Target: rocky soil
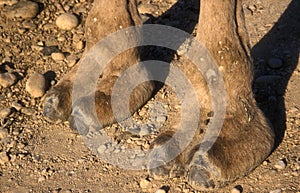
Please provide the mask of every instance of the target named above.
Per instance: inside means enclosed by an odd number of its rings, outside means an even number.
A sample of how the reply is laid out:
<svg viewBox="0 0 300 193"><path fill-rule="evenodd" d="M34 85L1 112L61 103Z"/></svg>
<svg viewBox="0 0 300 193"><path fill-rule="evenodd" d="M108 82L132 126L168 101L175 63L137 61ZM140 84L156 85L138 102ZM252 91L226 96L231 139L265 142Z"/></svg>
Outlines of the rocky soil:
<svg viewBox="0 0 300 193"><path fill-rule="evenodd" d="M70 130L68 123L53 124L46 121L42 114L42 102L45 92L66 74L81 57L85 47L84 26L85 21L93 0L19 0L0 0L0 192L6 193L15 192L48 192L52 193L115 192L155 192L159 193L170 192L197 193L182 179L176 178L165 181L157 181L149 177L146 171L130 171L114 167L95 156L85 145L80 136ZM300 193L300 79L299 49L300 45L300 3L296 0L253 0L244 0L244 6L247 27L250 36L253 58L255 64L254 83L253 89L255 93L257 101L272 123L276 131L278 144L271 156L260 166L247 176L220 190L214 192L229 192L236 193L241 192ZM195 0L165 0L139 0L139 9L146 23L168 24L194 34L198 11ZM167 125L178 110L171 97L175 95L171 90L165 87L142 109L134 116L141 121L148 119L156 102L163 105L164 110L155 113L154 122L160 125ZM148 141L158 133L154 129L140 128L138 134L150 135L150 139L136 138L127 138L125 143L138 145L146 149L149 145ZM117 131L118 125L110 127ZM106 151L108 147L103 147L102 151ZM117 154L119 150L113 149Z"/></svg>

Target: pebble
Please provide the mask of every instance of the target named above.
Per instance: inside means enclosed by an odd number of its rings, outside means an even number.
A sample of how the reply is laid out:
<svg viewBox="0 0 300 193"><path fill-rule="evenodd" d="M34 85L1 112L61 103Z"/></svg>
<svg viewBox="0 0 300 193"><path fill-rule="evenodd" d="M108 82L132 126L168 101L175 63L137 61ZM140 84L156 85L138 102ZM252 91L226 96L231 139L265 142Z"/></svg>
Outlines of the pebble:
<svg viewBox="0 0 300 193"><path fill-rule="evenodd" d="M30 108L22 108L21 111L23 114L30 116L34 114L35 112L35 110Z"/></svg>
<svg viewBox="0 0 300 193"><path fill-rule="evenodd" d="M58 62L59 61L63 61L65 58L64 54L59 52L55 52L57 53L52 53L51 56L53 60Z"/></svg>
<svg viewBox="0 0 300 193"><path fill-rule="evenodd" d="M158 10L158 6L157 5L145 4L141 4L138 6L138 10L140 14L152 14L152 13L157 11Z"/></svg>
<svg viewBox="0 0 300 193"><path fill-rule="evenodd" d="M165 116L160 116L156 118L156 121L162 123L166 121L167 119L167 117Z"/></svg>
<svg viewBox="0 0 300 193"><path fill-rule="evenodd" d="M283 191L281 189L277 189L277 190L270 191L270 193L281 193Z"/></svg>
<svg viewBox="0 0 300 193"><path fill-rule="evenodd" d="M140 183L139 183L141 188L143 189L147 189L150 185L150 181L146 179L141 179Z"/></svg>
<svg viewBox="0 0 300 193"><path fill-rule="evenodd" d="M44 176L42 176L38 178L38 181L39 183L45 181L46 179L46 177Z"/></svg>
<svg viewBox="0 0 300 193"><path fill-rule="evenodd" d="M257 9L255 5L251 5L246 8L248 9L253 13L255 10L256 12L256 8Z"/></svg>
<svg viewBox="0 0 300 193"><path fill-rule="evenodd" d="M2 165L8 162L9 162L9 158L6 152L1 152L0 155L0 164L2 164Z"/></svg>
<svg viewBox="0 0 300 193"><path fill-rule="evenodd" d="M27 29L36 29L37 27L38 26L33 23L26 21L22 23L23 27Z"/></svg>
<svg viewBox="0 0 300 193"><path fill-rule="evenodd" d="M241 193L241 189L240 191L238 188L234 188L229 192L234 193Z"/></svg>
<svg viewBox="0 0 300 193"><path fill-rule="evenodd" d="M46 82L45 77L41 74L37 72L36 72L27 80L26 85L26 91L31 94L34 98L36 98L40 97L44 95L46 90Z"/></svg>
<svg viewBox="0 0 300 193"><path fill-rule="evenodd" d="M154 193L165 193L167 192L163 189L159 189Z"/></svg>
<svg viewBox="0 0 300 193"><path fill-rule="evenodd" d="M39 7L37 3L30 1L20 1L7 9L7 17L12 19L13 18L31 19L35 17L38 13L39 11Z"/></svg>
<svg viewBox="0 0 300 193"><path fill-rule="evenodd" d="M79 42L74 42L74 47L78 50L82 50L84 47L84 42L82 41L77 41Z"/></svg>
<svg viewBox="0 0 300 193"><path fill-rule="evenodd" d="M6 138L8 136L8 132L2 129L0 131L0 140Z"/></svg>
<svg viewBox="0 0 300 193"><path fill-rule="evenodd" d="M32 45L31 48L33 51L42 51L44 48L41 46L36 45Z"/></svg>
<svg viewBox="0 0 300 193"><path fill-rule="evenodd" d="M10 108L5 108L1 110L0 111L0 119L4 119L8 117L12 112Z"/></svg>
<svg viewBox="0 0 300 193"><path fill-rule="evenodd" d="M100 145L97 150L98 153L100 154L104 154L107 149L106 145Z"/></svg>
<svg viewBox="0 0 300 193"><path fill-rule="evenodd" d="M78 62L77 61L76 59L70 59L72 60L68 60L68 64L67 64L69 68L70 66L70 68L74 66L76 66L74 65Z"/></svg>
<svg viewBox="0 0 300 193"><path fill-rule="evenodd" d="M67 58L68 64L67 63L68 67L72 68L70 67L72 67L77 63L78 59L77 57L73 55L69 55Z"/></svg>
<svg viewBox="0 0 300 193"><path fill-rule="evenodd" d="M56 20L56 23L57 27L63 30L70 30L78 26L79 22L78 18L73 14L67 13L63 13L65 14L61 14Z"/></svg>
<svg viewBox="0 0 300 193"><path fill-rule="evenodd" d="M270 58L268 61L268 63L269 67L274 69L281 68L283 65L283 61L281 59L277 58Z"/></svg>
<svg viewBox="0 0 300 193"><path fill-rule="evenodd" d="M64 190L66 191L62 191L62 193L72 193L72 191L70 190Z"/></svg>
<svg viewBox="0 0 300 193"><path fill-rule="evenodd" d="M255 83L260 84L275 84L281 81L281 76L275 75L264 75L266 76L261 76L256 79L255 82Z"/></svg>
<svg viewBox="0 0 300 193"><path fill-rule="evenodd" d="M143 136L151 134L151 132L152 132L150 128L146 127L142 127L140 130L139 135Z"/></svg>
<svg viewBox="0 0 300 193"><path fill-rule="evenodd" d="M0 73L0 86L4 87L5 88L9 87L16 83L17 79L15 75L7 72L8 73Z"/></svg>
<svg viewBox="0 0 300 193"><path fill-rule="evenodd" d="M286 163L285 162L281 160L282 161L277 162L274 166L276 169L281 170L285 169L286 167Z"/></svg>
<svg viewBox="0 0 300 193"><path fill-rule="evenodd" d="M22 105L16 102L13 102L12 105L12 107L16 109L18 111L19 111L24 107Z"/></svg>

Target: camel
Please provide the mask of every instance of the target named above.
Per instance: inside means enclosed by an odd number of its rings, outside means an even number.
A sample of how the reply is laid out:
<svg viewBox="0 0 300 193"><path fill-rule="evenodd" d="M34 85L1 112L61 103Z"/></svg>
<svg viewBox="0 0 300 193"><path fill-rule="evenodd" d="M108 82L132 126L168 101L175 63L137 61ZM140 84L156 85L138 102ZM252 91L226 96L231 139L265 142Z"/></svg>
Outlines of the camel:
<svg viewBox="0 0 300 193"><path fill-rule="evenodd" d="M176 140L164 149L166 156L157 160L149 160L149 174L157 178L166 176L179 170L186 176L190 185L197 190L205 190L222 187L249 173L267 158L274 146L274 133L269 122L257 105L252 92L253 65L251 60L248 37L245 25L241 0L200 0L200 12L196 38L209 52L213 58L222 76L226 93L226 112L220 133L210 148L205 152L199 152L199 148L203 143L195 137L185 150L178 156L171 161L163 160L177 148ZM100 41L114 32L134 26L142 26L143 22L138 12L135 0L95 0L86 22L86 54ZM113 87L122 72L141 60L140 48L131 48L116 56L106 67L100 77L94 94L95 100L95 108L99 122L104 126L110 125L116 122L110 102ZM73 85L82 60L55 85L45 96L43 111L48 120L53 122L64 121L70 121L72 127L79 127L74 122L74 114L79 114L83 121L79 126L85 124L85 114L90 108L72 100ZM182 70L187 76L194 87L199 107L208 112L212 111L211 100L208 87L205 77L195 71L191 61L182 58L183 65ZM147 81L135 87L130 96L129 108L131 113L135 112L149 100L157 90L156 84L152 81ZM171 130L162 133L152 142L151 149L159 146L172 138L175 131ZM150 167L158 163L159 167ZM84 100L86 96L82 96L80 100Z"/></svg>

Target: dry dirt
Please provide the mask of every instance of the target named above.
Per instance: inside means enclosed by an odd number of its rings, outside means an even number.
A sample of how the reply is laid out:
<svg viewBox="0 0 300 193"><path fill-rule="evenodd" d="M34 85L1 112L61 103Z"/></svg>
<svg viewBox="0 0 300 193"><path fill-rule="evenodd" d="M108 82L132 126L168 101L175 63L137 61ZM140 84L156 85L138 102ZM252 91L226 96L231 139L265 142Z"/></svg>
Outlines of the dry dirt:
<svg viewBox="0 0 300 193"><path fill-rule="evenodd" d="M153 192L162 187L171 193L176 192L197 192L181 179L174 179L166 181L155 181L148 176L146 171L129 171L117 168L104 162L92 154L82 141L80 136L71 131L67 123L55 124L48 123L43 117L41 109L41 98L34 99L25 90L25 85L28 78L35 71L42 73L46 76L48 82L54 84L68 72L73 59L79 59L83 51L75 42L84 41L84 27L85 19L91 6L92 0L34 0L40 4L40 11L36 17L30 20L14 19L8 19L5 10L9 7L4 3L15 2L8 0L0 0L0 73L8 71L15 73L18 78L18 82L8 88L0 88L0 110L7 108L14 109L11 115L0 120L0 192L66 192ZM244 5L248 30L250 35L252 51L255 67L254 80L254 90L258 103L269 118L277 132L278 145L270 157L260 166L247 176L220 190L214 192L230 192L235 186L242 192L300 193L300 93L299 89L300 81L299 49L300 41L300 5L298 0L245 0ZM196 21L198 9L194 7L196 1L188 1L180 0L175 4L176 0L163 1L159 0L140 0L141 11L148 14L144 18L150 23L168 24L193 33ZM55 25L55 19L63 12L75 13L80 19L80 26L70 31L59 30ZM56 62L48 54L56 51L62 51L67 57L64 61ZM276 69L268 67L268 62L270 58L283 60L283 65ZM12 108L13 102L18 102L26 110L20 111ZM149 180L148 187L141 189L140 181L145 179ZM141 4L150 4L145 7ZM163 91L157 94L162 95Z"/></svg>

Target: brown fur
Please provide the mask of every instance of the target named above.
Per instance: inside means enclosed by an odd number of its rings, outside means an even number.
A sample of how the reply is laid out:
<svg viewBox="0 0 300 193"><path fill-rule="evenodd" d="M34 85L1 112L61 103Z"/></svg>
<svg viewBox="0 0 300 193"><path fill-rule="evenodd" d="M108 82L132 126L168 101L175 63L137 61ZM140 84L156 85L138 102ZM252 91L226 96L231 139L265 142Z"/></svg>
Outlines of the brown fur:
<svg viewBox="0 0 300 193"><path fill-rule="evenodd" d="M207 153L201 157L196 156L200 141L197 136L186 150L175 160L161 167L150 171L151 175L164 175L181 170L180 175L188 175L189 183L197 189L206 189L222 186L248 173L265 159L273 148L274 138L272 130L267 120L257 106L251 90L253 66L250 56L247 33L245 28L241 0L201 0L200 19L198 28L197 39L206 46L216 61L223 75L227 94L226 118L220 135L215 143ZM93 7L86 22L87 52L97 42L107 35L120 29L135 25L142 25L134 0L95 0ZM121 72L139 61L139 53L137 49L131 49L121 54L113 60L105 70L99 82L96 95L96 109L99 121L105 125L111 124L115 121L113 117L110 102L111 89ZM46 96L44 108L45 115L51 120L68 120L71 110L71 98L72 86L78 65L61 80ZM185 64L182 69L191 81L196 91L201 107L210 110L210 99L207 86L202 76L194 71L194 67L184 58L181 62ZM131 95L130 108L132 113L143 105L151 96L154 90L154 84L146 83L137 87ZM160 135L151 146L162 144L172 136L172 130ZM172 153L175 145L165 151Z"/></svg>

